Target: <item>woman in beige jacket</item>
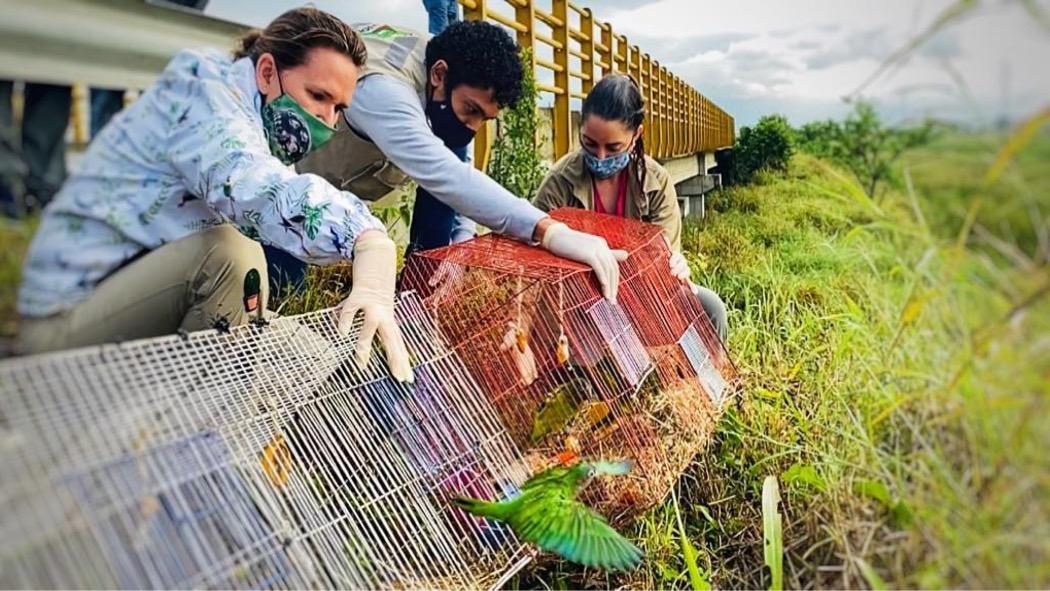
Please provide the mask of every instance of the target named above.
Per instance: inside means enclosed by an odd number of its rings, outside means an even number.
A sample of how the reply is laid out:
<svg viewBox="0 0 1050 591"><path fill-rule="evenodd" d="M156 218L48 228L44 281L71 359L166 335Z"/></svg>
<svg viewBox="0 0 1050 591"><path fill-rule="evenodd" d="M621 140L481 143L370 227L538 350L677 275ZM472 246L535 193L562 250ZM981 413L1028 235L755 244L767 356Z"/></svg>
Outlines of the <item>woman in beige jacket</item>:
<svg viewBox="0 0 1050 591"><path fill-rule="evenodd" d="M684 281L690 281L690 270L681 252L681 215L674 186L669 174L657 161L645 154L642 137L645 109L640 90L632 78L622 75L608 75L595 85L583 102L580 136L582 147L566 155L557 162L540 185L535 201L538 208L546 212L559 207L575 207L639 220L660 226L672 252L671 261L672 274ZM711 290L689 282L718 333L724 341L726 334L726 307L720 297Z"/></svg>

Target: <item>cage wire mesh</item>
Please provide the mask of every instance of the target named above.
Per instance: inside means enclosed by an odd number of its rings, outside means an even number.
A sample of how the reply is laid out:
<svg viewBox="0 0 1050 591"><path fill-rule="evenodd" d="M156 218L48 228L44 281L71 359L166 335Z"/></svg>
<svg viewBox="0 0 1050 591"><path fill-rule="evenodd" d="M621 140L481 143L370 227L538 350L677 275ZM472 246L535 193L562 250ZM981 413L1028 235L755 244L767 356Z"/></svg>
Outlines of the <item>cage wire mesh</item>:
<svg viewBox="0 0 1050 591"><path fill-rule="evenodd" d="M0 366L0 588L475 588L491 586L523 564L530 555L507 528L467 516L447 503L457 493L495 500L511 493L526 477L518 451L461 361L446 345L414 293L402 294L396 311L414 364L416 382L410 386L393 382L379 354L365 369L352 361L354 336L338 337L333 310L274 320L267 326L245 326L224 334L211 331L11 360Z"/></svg>
<svg viewBox="0 0 1050 591"><path fill-rule="evenodd" d="M604 237L611 248L627 250L630 256L621 266L621 281L616 304L603 299L590 269L528 245L491 235L450 247L415 254L406 264L401 287L418 292L443 334L494 407L513 441L524 451L525 472L533 472L549 464L551 457L619 457L635 459L636 467L631 476L594 483L585 499L619 523L663 499L680 474L709 440L725 403L734 391L737 373L696 296L669 273L670 252L659 229L653 225L576 209L558 209L551 216L576 229Z"/></svg>
<svg viewBox="0 0 1050 591"><path fill-rule="evenodd" d="M589 269L524 244L492 236L411 257L405 269L397 312L417 378L412 386L394 383L377 348L365 369L352 361L356 334L337 336L334 309L274 320L267 324L89 348L0 362L0 588L482 588L501 584L533 555L505 527L461 513L447 502L457 493L494 500L512 496L526 478L566 453L636 460L631 476L595 483L584 499L620 521L660 500L708 438L734 383L735 371L695 296L668 275L668 251L658 229L638 222L561 209L553 216L628 251L617 304L602 299Z"/></svg>

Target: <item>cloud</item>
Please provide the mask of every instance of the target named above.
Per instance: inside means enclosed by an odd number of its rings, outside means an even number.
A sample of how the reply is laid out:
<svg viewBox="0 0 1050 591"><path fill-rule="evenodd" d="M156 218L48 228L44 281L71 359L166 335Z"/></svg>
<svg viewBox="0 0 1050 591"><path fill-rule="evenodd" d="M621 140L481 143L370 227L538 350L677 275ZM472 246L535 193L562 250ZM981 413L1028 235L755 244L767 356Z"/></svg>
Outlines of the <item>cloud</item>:
<svg viewBox="0 0 1050 591"><path fill-rule="evenodd" d="M811 118L823 116L835 111L840 102L837 98L826 100L812 100L794 97L777 89L789 76L790 66L757 52L738 52L732 57L713 52L674 66L674 70L711 100L731 114L739 126L752 124L763 115L776 112L784 113L793 121L805 121Z"/></svg>
<svg viewBox="0 0 1050 591"><path fill-rule="evenodd" d="M826 37L842 32L846 28L840 24L834 24L826 23L824 24L812 25L801 28L797 26L785 28L777 28L769 31L768 36L775 38L795 38L802 34L806 34L816 36L817 38Z"/></svg>
<svg viewBox="0 0 1050 591"><path fill-rule="evenodd" d="M810 51L805 60L806 67L813 69L823 69L838 64L852 62L867 58L881 60L892 53L894 47L890 42L890 36L884 27L875 28L848 33L841 38L818 51Z"/></svg>
<svg viewBox="0 0 1050 591"><path fill-rule="evenodd" d="M750 33L730 33L700 34L693 36L679 38L670 38L641 34L631 38L632 43L637 45L655 58L664 63L670 63L682 61L703 53L713 51L728 52L733 44L755 38L757 35Z"/></svg>
<svg viewBox="0 0 1050 591"><path fill-rule="evenodd" d="M732 114L739 125L751 125L762 115L780 111L796 124L846 113L851 107L840 98L854 91L887 57L934 21L940 13L958 0L882 0L879 4L862 0L793 0L789 2L751 0L717 3L692 0L577 0L636 44ZM1016 118L1050 102L1050 78L1045 73L1045 57L1050 54L1050 35L1033 21L1019 2L983 3L968 19L955 24L921 45L900 67L893 68L865 90L865 98L873 99L888 120L908 120L928 114L974 120L998 117L1004 109ZM313 0L314 4L351 22L381 21L425 30L426 16L421 0L383 0L379 1ZM256 25L264 24L290 6L286 0L210 0L208 14ZM972 97L964 97L945 64L958 73Z"/></svg>
<svg viewBox="0 0 1050 591"><path fill-rule="evenodd" d="M954 31L947 30L929 40L917 49L917 54L921 56L938 59L952 59L962 56L964 52L958 36Z"/></svg>
<svg viewBox="0 0 1050 591"><path fill-rule="evenodd" d="M803 51L811 51L819 49L823 46L820 42L813 39L802 39L793 42L790 47L793 49Z"/></svg>
<svg viewBox="0 0 1050 591"><path fill-rule="evenodd" d="M798 69L793 63L771 51L760 49L739 49L735 47L726 55L726 65L738 80L747 80L750 84L772 91L775 86L787 83Z"/></svg>
<svg viewBox="0 0 1050 591"><path fill-rule="evenodd" d="M591 8L596 17L601 18L606 18L611 9L631 9L658 2L660 0L579 0L575 2L581 6Z"/></svg>

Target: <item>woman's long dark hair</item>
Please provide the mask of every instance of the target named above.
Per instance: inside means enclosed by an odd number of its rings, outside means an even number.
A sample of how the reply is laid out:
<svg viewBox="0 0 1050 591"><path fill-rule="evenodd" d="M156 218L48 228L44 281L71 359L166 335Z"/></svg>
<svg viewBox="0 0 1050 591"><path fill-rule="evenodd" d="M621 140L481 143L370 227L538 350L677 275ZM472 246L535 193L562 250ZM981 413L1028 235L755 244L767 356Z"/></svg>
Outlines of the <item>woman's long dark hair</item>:
<svg viewBox="0 0 1050 591"><path fill-rule="evenodd" d="M590 115L595 115L605 120L622 122L628 130L634 132L640 127L645 117L645 104L638 84L631 76L620 74L611 74L604 77L595 84L582 103L581 120L585 120ZM636 175L641 186L645 186L646 170L643 139L638 136L632 153Z"/></svg>

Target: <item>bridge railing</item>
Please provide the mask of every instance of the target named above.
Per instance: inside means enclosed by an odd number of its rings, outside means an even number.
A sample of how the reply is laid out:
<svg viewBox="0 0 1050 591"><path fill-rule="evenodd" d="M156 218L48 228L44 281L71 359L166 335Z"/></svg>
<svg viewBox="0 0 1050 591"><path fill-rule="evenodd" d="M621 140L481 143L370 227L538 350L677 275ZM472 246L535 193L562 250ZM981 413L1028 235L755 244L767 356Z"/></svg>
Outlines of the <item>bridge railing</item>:
<svg viewBox="0 0 1050 591"><path fill-rule="evenodd" d="M463 7L467 19L492 21L514 30L520 47L531 49L538 90L549 96L553 94L553 143L555 160L575 148L570 144L572 119L571 104L574 99L582 99L600 77L613 72L630 74L639 84L647 104L646 149L653 157L665 159L714 150L732 145L734 138L733 118L694 88L614 30L611 24L597 20L589 9L577 5L569 0L544 0L545 9L533 0L458 0ZM487 129L479 133L477 145L488 146ZM476 158L476 164L483 167L485 158Z"/></svg>
<svg viewBox="0 0 1050 591"><path fill-rule="evenodd" d="M458 0L465 8L466 18L490 20L514 31L521 46L533 49L534 68L545 102L552 98L553 156L558 158L573 148L572 112L573 101L578 102L601 76L613 72L629 73L639 81L648 104L646 143L651 153L660 159L729 147L733 141L733 118L658 62L585 8L569 0ZM137 0L39 0L11 4L0 21L0 78L69 84L76 81L105 88L146 88L178 49L194 46L227 47L244 27L186 12L174 11ZM85 120L86 112L78 112L78 119ZM86 141L86 131L78 135ZM476 158L479 167L485 159Z"/></svg>

